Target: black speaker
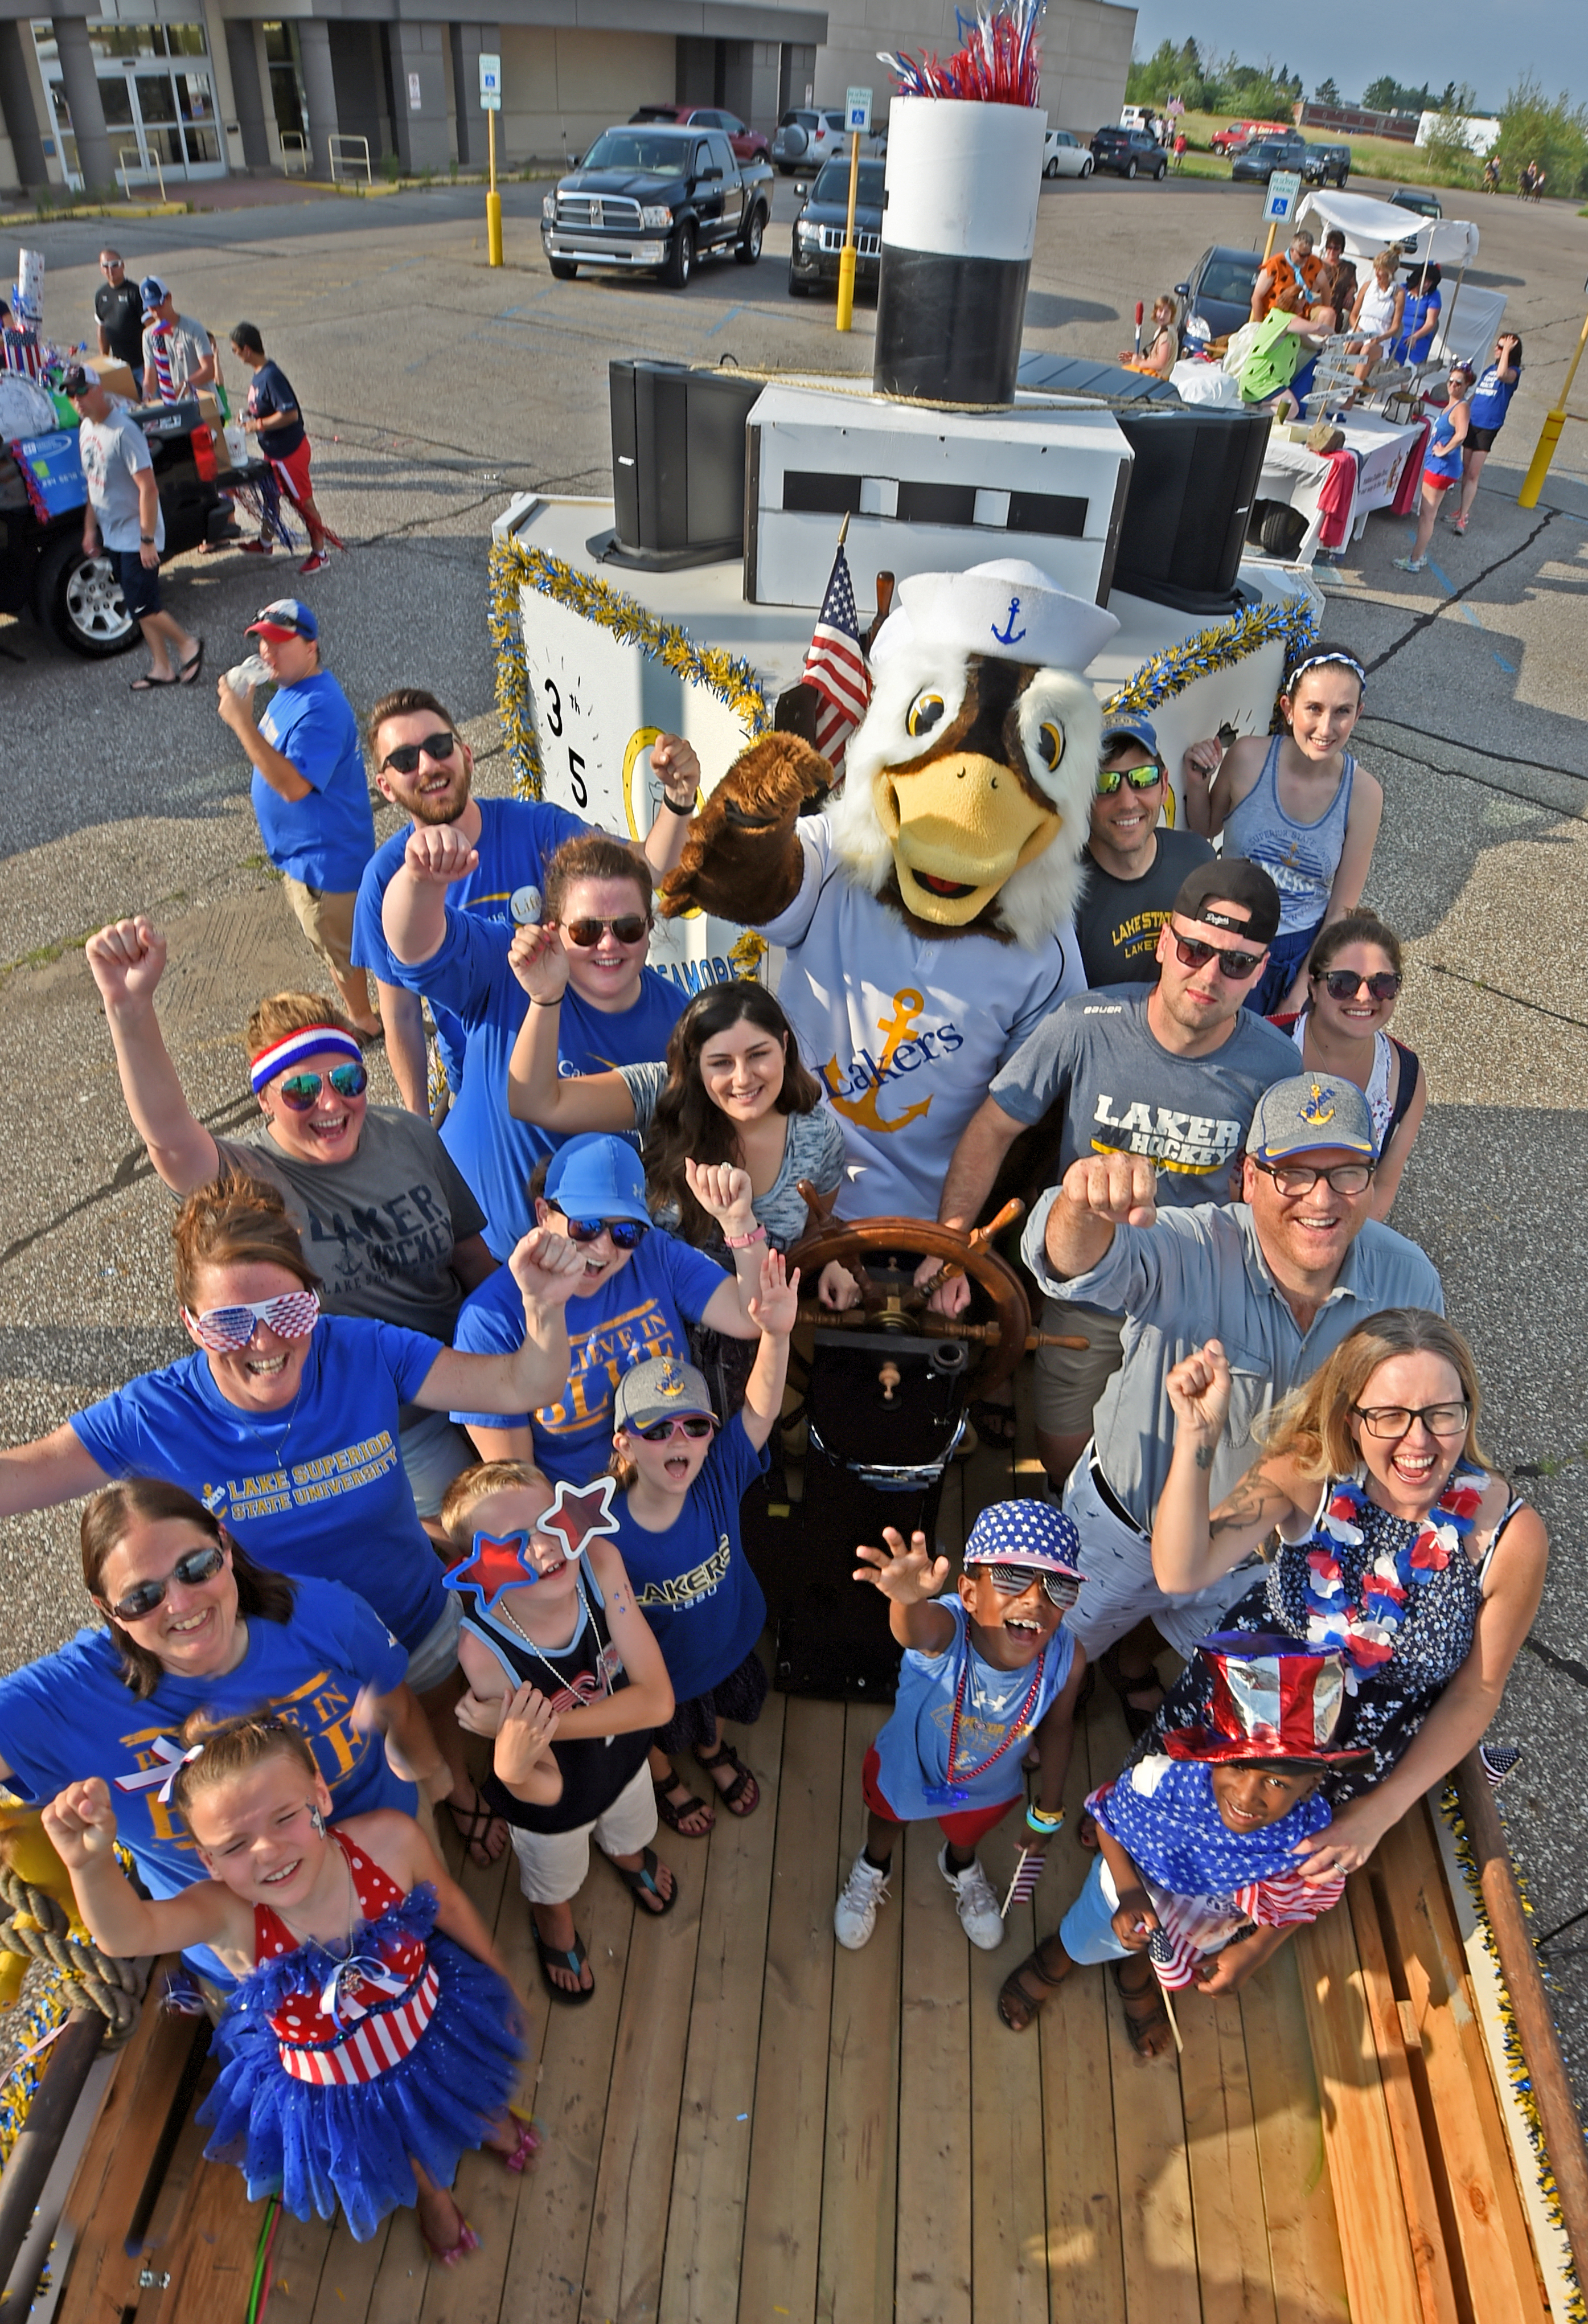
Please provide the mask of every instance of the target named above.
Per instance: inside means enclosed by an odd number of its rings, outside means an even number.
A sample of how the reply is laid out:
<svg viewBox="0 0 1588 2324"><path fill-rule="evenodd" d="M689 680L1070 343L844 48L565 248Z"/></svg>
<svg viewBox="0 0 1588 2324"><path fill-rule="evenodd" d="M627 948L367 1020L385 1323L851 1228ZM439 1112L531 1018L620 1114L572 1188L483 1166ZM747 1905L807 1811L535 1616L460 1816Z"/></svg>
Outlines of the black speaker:
<svg viewBox="0 0 1588 2324"><path fill-rule="evenodd" d="M1190 614L1229 615L1244 602L1237 575L1271 424L1269 414L1196 407L1116 410L1114 416L1134 455L1112 586Z"/></svg>
<svg viewBox="0 0 1588 2324"><path fill-rule="evenodd" d="M649 569L672 569L742 556L744 508L744 426L765 382L734 371L642 358L612 360L609 369L615 529L587 544L601 561Z"/></svg>

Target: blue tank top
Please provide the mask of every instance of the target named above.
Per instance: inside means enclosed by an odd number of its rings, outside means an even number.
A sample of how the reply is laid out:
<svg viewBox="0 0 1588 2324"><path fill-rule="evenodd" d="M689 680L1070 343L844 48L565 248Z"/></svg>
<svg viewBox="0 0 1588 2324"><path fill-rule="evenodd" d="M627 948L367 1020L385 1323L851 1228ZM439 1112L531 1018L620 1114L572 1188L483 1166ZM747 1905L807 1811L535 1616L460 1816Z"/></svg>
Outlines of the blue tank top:
<svg viewBox="0 0 1588 2324"><path fill-rule="evenodd" d="M1356 761L1345 752L1342 777L1325 815L1313 823L1294 823L1279 804L1277 789L1278 756L1281 736L1274 736L1256 786L1231 812L1223 826L1223 849L1227 856L1242 856L1261 864L1277 884L1281 902L1280 936L1287 936L1316 927L1322 921L1343 851Z"/></svg>
<svg viewBox="0 0 1588 2324"><path fill-rule="evenodd" d="M1500 379L1500 364L1491 364L1480 378L1469 400L1472 425L1495 430L1504 424L1511 398L1519 383L1519 364L1516 366L1518 377L1509 382Z"/></svg>
<svg viewBox="0 0 1588 2324"><path fill-rule="evenodd" d="M1423 462L1425 472L1454 481L1461 476L1463 466L1463 446L1454 438L1451 415L1447 412L1439 415L1435 420Z"/></svg>

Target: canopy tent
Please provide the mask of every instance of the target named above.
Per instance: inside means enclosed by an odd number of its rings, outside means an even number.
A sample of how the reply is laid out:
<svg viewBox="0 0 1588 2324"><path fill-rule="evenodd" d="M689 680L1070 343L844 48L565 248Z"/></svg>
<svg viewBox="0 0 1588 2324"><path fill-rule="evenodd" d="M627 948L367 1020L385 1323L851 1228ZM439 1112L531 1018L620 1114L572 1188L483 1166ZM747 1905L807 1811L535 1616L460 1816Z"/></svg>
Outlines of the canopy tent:
<svg viewBox="0 0 1588 2324"><path fill-rule="evenodd" d="M1446 288L1441 321L1430 347L1430 360L1449 362L1458 357L1474 363L1481 373L1502 324L1507 304L1505 294L1469 282L1459 282L1453 291Z"/></svg>
<svg viewBox="0 0 1588 2324"><path fill-rule="evenodd" d="M1297 224L1309 226L1319 239L1334 226L1345 235L1346 254L1360 268L1386 245L1399 247L1413 263L1430 261L1447 268L1469 266L1477 254L1480 238L1478 227L1467 220L1423 218L1417 213L1364 196L1320 189L1305 195L1297 216Z"/></svg>

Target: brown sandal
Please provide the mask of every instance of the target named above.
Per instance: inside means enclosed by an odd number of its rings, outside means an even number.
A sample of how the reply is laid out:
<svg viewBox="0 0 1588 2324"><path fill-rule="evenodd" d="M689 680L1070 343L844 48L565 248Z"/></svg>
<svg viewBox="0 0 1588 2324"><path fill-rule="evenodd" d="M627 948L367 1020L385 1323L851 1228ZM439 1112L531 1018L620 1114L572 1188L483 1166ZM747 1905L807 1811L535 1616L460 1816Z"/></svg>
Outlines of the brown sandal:
<svg viewBox="0 0 1588 2324"><path fill-rule="evenodd" d="M669 1790L683 1783L684 1779L675 1775L669 1784L652 1778L658 1815L676 1834L689 1839L707 1837L715 1825L715 1815L708 1802L691 1793L684 1802L677 1803L667 1797ZM712 1820L704 1827L695 1831L685 1830L686 1821L700 1813L706 1813Z"/></svg>
<svg viewBox="0 0 1588 2324"><path fill-rule="evenodd" d="M735 1770L734 1780L726 1787L716 1786L722 1805L735 1817L743 1818L752 1813L759 1803L759 1787L753 1775L738 1757L731 1744L722 1738L717 1751L708 1756L696 1751L697 1765L708 1773L727 1764Z"/></svg>
<svg viewBox="0 0 1588 2324"><path fill-rule="evenodd" d="M1148 1978L1144 1984L1132 1987L1124 1983L1125 1962L1117 1960L1113 1963L1113 1978L1123 2006L1123 2012L1136 2051L1144 2056L1152 2057L1162 2053L1146 2047L1142 2037L1161 2024L1168 2029L1169 2023L1160 1984L1150 1961L1146 1961ZM1133 2011L1131 2004L1148 2000L1151 2003L1149 2009ZM1132 1955L1131 1959L1147 1960L1145 1956Z"/></svg>
<svg viewBox="0 0 1588 2324"><path fill-rule="evenodd" d="M1046 1987L1056 1990L1064 1979L1050 1977L1042 1965L1042 1954L1052 1938L1040 1941L1032 1952L1012 1970L1001 1987L997 2000L998 2014L1004 2025L1016 2034L1024 2033L1033 2022L1046 2000L1046 1995L1032 1997L1020 1980L1029 1971L1035 1974ZM1022 2013L1018 2019L1013 2013L1017 2009Z"/></svg>

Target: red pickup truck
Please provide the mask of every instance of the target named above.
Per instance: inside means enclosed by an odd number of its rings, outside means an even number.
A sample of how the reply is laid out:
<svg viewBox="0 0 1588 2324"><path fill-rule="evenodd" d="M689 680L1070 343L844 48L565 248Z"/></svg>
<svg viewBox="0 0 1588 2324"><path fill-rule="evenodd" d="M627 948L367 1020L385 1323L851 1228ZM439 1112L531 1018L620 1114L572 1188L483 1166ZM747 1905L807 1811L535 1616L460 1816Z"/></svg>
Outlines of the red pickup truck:
<svg viewBox="0 0 1588 2324"><path fill-rule="evenodd" d="M1254 139L1267 135L1289 134L1294 127L1294 123L1255 120L1233 122L1223 129L1214 134L1210 141L1211 151L1228 156L1239 151Z"/></svg>

